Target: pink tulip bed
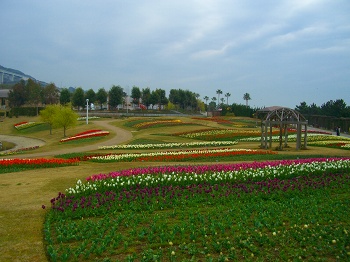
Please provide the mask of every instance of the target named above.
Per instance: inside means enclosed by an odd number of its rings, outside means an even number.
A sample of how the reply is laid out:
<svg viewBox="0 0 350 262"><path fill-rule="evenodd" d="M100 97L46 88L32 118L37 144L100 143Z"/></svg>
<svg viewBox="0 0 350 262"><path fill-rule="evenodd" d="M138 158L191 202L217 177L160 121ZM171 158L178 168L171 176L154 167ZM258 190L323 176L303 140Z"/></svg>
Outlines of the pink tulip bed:
<svg viewBox="0 0 350 262"><path fill-rule="evenodd" d="M230 164L161 166L129 169L90 176L55 196L41 207L47 210L44 226L44 241L48 259L53 261L248 261L347 261L350 257L350 209L350 158L309 158L301 159Z"/></svg>
<svg viewBox="0 0 350 262"><path fill-rule="evenodd" d="M89 138L100 137L109 135L109 131L97 130L89 130L77 134L73 136L66 138L60 140L60 142L69 142L69 141L85 139Z"/></svg>

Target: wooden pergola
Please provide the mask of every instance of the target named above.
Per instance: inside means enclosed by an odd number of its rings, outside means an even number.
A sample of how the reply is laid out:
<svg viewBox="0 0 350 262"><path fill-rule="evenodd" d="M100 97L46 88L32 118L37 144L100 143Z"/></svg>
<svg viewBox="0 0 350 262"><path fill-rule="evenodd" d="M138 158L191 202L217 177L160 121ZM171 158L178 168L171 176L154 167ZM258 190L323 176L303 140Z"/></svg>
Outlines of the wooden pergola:
<svg viewBox="0 0 350 262"><path fill-rule="evenodd" d="M308 121L298 112L292 109L284 107L278 106L274 106L270 107L266 107L262 109L257 112L257 116L261 121L261 147L266 149L272 147L272 127L279 127L279 148L281 151L283 147L287 147L288 141L288 126L292 126L296 127L297 132L296 145L296 150L301 149L302 131L302 126L304 126L304 141L303 148L306 149L307 147L307 127Z"/></svg>

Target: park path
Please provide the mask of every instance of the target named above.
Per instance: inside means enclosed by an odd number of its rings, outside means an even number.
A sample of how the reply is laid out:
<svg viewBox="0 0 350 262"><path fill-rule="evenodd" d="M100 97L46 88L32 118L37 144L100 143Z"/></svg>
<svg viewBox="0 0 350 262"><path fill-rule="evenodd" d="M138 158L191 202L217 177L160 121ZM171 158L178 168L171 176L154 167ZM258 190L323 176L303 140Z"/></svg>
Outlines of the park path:
<svg viewBox="0 0 350 262"><path fill-rule="evenodd" d="M61 154L71 153L78 152L84 152L88 151L97 150L99 146L109 146L119 144L128 141L133 137L131 132L115 126L110 124L112 122L116 120L112 119L110 120L105 120L95 121L94 124L99 125L102 129L112 131L116 133L116 135L112 136L109 140L98 143L91 145L80 146L75 148L57 150L54 152L26 153L18 155L9 155L2 158L25 158L46 157ZM0 141L4 140L10 142L17 144L14 149L21 148L27 148L37 146L41 146L46 145L44 141L39 139L29 138L20 136L16 136L0 135Z"/></svg>

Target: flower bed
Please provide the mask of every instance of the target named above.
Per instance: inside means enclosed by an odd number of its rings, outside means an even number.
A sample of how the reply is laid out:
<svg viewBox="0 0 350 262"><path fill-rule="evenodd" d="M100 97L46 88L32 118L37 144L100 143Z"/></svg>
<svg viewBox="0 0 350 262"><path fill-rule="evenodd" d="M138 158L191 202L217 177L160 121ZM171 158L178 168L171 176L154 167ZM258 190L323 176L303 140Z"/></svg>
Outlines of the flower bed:
<svg viewBox="0 0 350 262"><path fill-rule="evenodd" d="M25 129L38 125L43 124L41 123L35 122L31 122L23 121L25 122L21 122L14 125L14 126L17 130L21 130Z"/></svg>
<svg viewBox="0 0 350 262"><path fill-rule="evenodd" d="M226 146L235 145L238 143L235 141L213 141L211 142L200 142L178 143L168 143L146 144L135 144L119 145L105 146L101 146L98 148L104 150L111 149L154 149L169 148L173 148L194 147L201 147Z"/></svg>
<svg viewBox="0 0 350 262"><path fill-rule="evenodd" d="M109 154L96 156L92 156L87 158L96 162L107 162L130 161L184 161L201 160L199 159L207 160L216 157L222 158L223 157L231 157L239 155L256 155L277 154L276 152L265 150L238 149L227 148L220 149L204 149L192 150L170 151L164 151L148 153L142 153L120 154Z"/></svg>
<svg viewBox="0 0 350 262"><path fill-rule="evenodd" d="M151 120L137 119L139 120L134 120L126 123L125 125L129 127L140 129L152 128L159 127L164 127L178 125L193 125L193 123L185 123L178 119L172 120L174 119L169 119L159 120L153 121L155 120Z"/></svg>
<svg viewBox="0 0 350 262"><path fill-rule="evenodd" d="M204 130L200 130L188 132L178 133L172 135L188 138L204 140L208 141L227 140L237 140L242 137L249 137L254 136L260 139L261 133L260 131L256 130L250 130L250 131L238 129L208 129ZM273 134L276 134L280 131L274 131Z"/></svg>
<svg viewBox="0 0 350 262"><path fill-rule="evenodd" d="M80 139L90 138L95 137L105 136L109 135L109 131L95 130L89 130L81 133L79 133L74 136L69 137L64 139L61 139L60 142L65 142Z"/></svg>
<svg viewBox="0 0 350 262"><path fill-rule="evenodd" d="M264 260L269 259L279 261L297 260L316 261L323 259L345 261L349 258L348 244L349 234L349 199L345 197L350 188L350 158L315 159L282 161L269 161L258 163L149 168L119 171L117 176L113 177L107 175L94 180L90 178L84 183L78 181L75 187L68 188L65 194L61 193L50 201L51 205L44 226L44 235L47 253L50 260L80 261L94 259L98 260L171 261L183 261L191 258L204 261L227 261Z"/></svg>
<svg viewBox="0 0 350 262"><path fill-rule="evenodd" d="M88 120L98 119L101 117L94 116L90 116L89 115ZM86 117L80 117L76 119L79 121L87 120L86 119Z"/></svg>
<svg viewBox="0 0 350 262"><path fill-rule="evenodd" d="M34 150L40 147L38 146L32 146L34 147L21 148L13 150L11 150L4 152L0 152L0 155L4 156L5 155L11 155L21 153L27 151Z"/></svg>
<svg viewBox="0 0 350 262"><path fill-rule="evenodd" d="M0 159L0 173L6 173L20 171L29 169L46 168L59 167L73 165L77 165L79 161L80 160L72 159L52 159L39 158L35 159Z"/></svg>

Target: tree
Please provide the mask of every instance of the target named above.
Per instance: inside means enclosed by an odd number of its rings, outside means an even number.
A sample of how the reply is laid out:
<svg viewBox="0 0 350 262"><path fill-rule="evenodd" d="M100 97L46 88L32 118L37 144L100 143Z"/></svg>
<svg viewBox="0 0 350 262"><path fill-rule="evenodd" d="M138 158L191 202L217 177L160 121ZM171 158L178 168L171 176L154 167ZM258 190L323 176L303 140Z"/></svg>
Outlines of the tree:
<svg viewBox="0 0 350 262"><path fill-rule="evenodd" d="M220 98L220 94L224 93L221 91L223 90L218 89L216 92L217 96L218 94L218 99L217 100L219 104Z"/></svg>
<svg viewBox="0 0 350 262"><path fill-rule="evenodd" d="M142 104L146 105L147 109L151 103L150 101L151 93L150 88L148 87L144 89L142 89L142 97L141 95L142 100Z"/></svg>
<svg viewBox="0 0 350 262"><path fill-rule="evenodd" d="M96 94L96 100L100 105L101 110L102 110L103 104L107 102L107 99L108 95L105 89L104 88L100 88Z"/></svg>
<svg viewBox="0 0 350 262"><path fill-rule="evenodd" d="M71 102L71 94L69 90L70 89L64 88L63 88L60 93L60 99L59 97L60 103L61 105L65 105Z"/></svg>
<svg viewBox="0 0 350 262"><path fill-rule="evenodd" d="M209 105L210 105L211 110L214 110L217 106L216 102L217 98L216 97L212 97L211 100L212 100Z"/></svg>
<svg viewBox="0 0 350 262"><path fill-rule="evenodd" d="M78 110L84 107L86 102L84 96L85 96L84 93L83 89L80 87L78 87L73 94L72 99L72 105L79 108L78 109Z"/></svg>
<svg viewBox="0 0 350 262"><path fill-rule="evenodd" d="M231 95L230 93L226 93L225 96L227 100L226 102L227 102L226 104L229 105L228 102L228 99Z"/></svg>
<svg viewBox="0 0 350 262"><path fill-rule="evenodd" d="M49 104L57 104L60 100L60 93L58 89L55 85L54 83L51 83L49 84L43 88L43 101L46 105ZM68 100L67 104L69 102Z"/></svg>
<svg viewBox="0 0 350 262"><path fill-rule="evenodd" d="M248 101L251 100L250 94L249 93L245 93L243 96L243 98L246 102L246 106L248 106Z"/></svg>
<svg viewBox="0 0 350 262"><path fill-rule="evenodd" d="M25 104L27 100L26 92L25 88L25 84L24 80L21 80L21 81L15 84L12 90L10 90L8 95L9 103L10 107L19 107Z"/></svg>
<svg viewBox="0 0 350 262"><path fill-rule="evenodd" d="M310 109L306 102L304 101L305 102L301 102L300 105L295 107L295 110L299 111L300 113L304 115L309 114Z"/></svg>
<svg viewBox="0 0 350 262"><path fill-rule="evenodd" d="M66 136L66 130L70 127L72 127L76 125L78 117L78 114L76 113L72 110L70 105L66 105L68 106L60 106L59 109L54 116L54 118L53 123L54 127L63 127L63 134L65 138Z"/></svg>
<svg viewBox="0 0 350 262"><path fill-rule="evenodd" d="M207 106L207 102L208 102L209 98L208 96L205 96L203 99L206 101L205 105L206 105L206 108L207 108L208 106ZM206 109L207 110L207 109Z"/></svg>
<svg viewBox="0 0 350 262"><path fill-rule="evenodd" d="M58 105L47 105L46 108L40 111L40 116L43 122L49 124L50 130L50 136L52 133L52 127L54 126L55 122L55 118L60 109L60 106Z"/></svg>
<svg viewBox="0 0 350 262"><path fill-rule="evenodd" d="M89 102L94 103L96 100L96 94L94 90L93 89L89 89L89 90L85 92L85 99L89 99Z"/></svg>
<svg viewBox="0 0 350 262"><path fill-rule="evenodd" d="M93 89L89 89L85 94L85 102L87 98L88 99L88 103L90 104L93 103L91 104L95 103L96 99L96 94L94 90Z"/></svg>
<svg viewBox="0 0 350 262"><path fill-rule="evenodd" d="M38 107L42 100L42 89L40 85L36 82L33 80L29 78L26 85L25 89L26 89L27 102L32 105L36 106L36 115L38 115Z"/></svg>
<svg viewBox="0 0 350 262"><path fill-rule="evenodd" d="M136 86L133 86L131 92L131 98L133 99L133 103L138 105L140 103L141 93L140 88Z"/></svg>
<svg viewBox="0 0 350 262"><path fill-rule="evenodd" d="M117 108L117 106L123 102L123 91L122 87L113 85L109 92L109 105L113 108Z"/></svg>

